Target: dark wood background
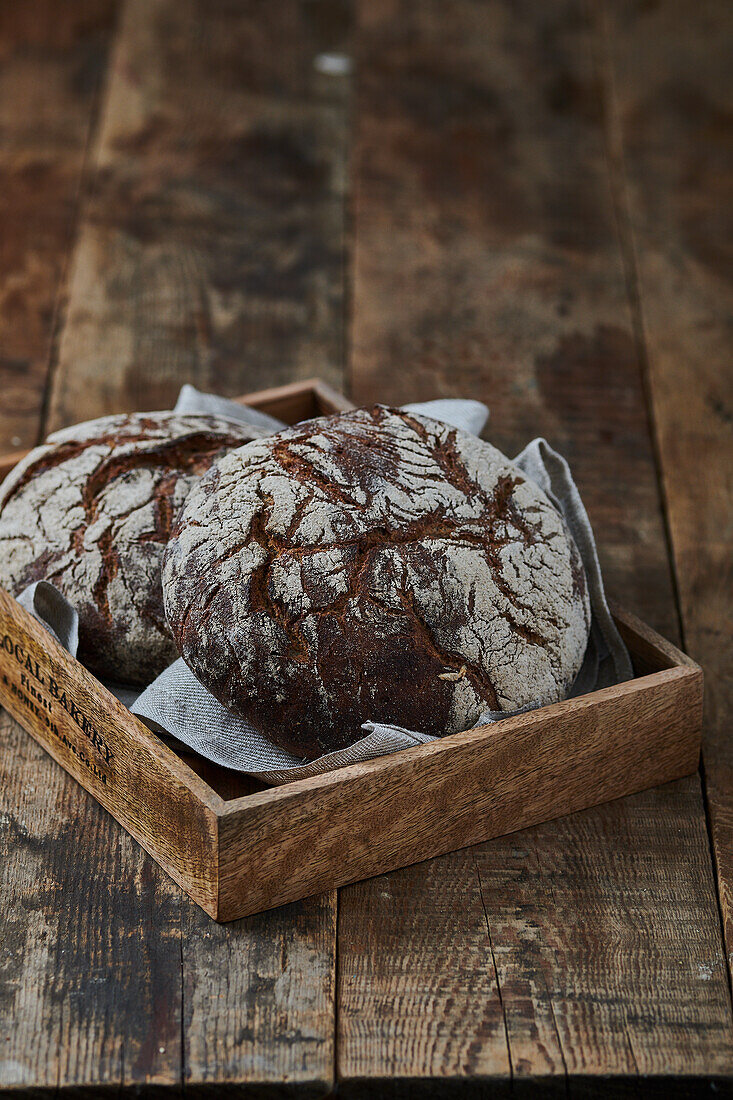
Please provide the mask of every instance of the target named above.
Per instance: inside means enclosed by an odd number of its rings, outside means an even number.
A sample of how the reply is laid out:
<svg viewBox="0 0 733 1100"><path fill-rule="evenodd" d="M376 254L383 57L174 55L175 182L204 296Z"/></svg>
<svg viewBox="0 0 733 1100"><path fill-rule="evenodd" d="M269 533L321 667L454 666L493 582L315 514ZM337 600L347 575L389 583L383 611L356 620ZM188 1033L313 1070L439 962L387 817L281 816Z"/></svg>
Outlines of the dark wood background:
<svg viewBox="0 0 733 1100"><path fill-rule="evenodd" d="M0 718L0 1085L6 1096L174 1091L212 1095L461 1095L730 1095L733 1091L733 1029L730 962L733 945L732 378L733 233L732 24L729 0L277 0L4 0L0 13L0 451L31 446L53 428L103 413L170 406L183 380L229 395L317 374L360 402L472 395L492 407L488 437L511 455L540 433L569 457L592 518L610 593L700 660L706 671L707 714L702 775L221 928L204 916L113 821L6 716Z"/></svg>

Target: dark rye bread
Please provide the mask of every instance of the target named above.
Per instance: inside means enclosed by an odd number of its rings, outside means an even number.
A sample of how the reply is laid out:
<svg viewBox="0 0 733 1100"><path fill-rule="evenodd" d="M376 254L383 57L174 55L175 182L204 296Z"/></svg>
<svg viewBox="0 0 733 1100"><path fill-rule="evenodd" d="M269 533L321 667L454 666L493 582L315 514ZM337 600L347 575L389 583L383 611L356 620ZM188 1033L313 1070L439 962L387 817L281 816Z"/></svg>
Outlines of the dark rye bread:
<svg viewBox="0 0 733 1100"><path fill-rule="evenodd" d="M166 549L163 571L165 607L180 652L197 678L226 706L237 712L275 743L309 759L345 746L361 737L364 720L392 723L431 734L451 733L472 726L485 708L510 710L539 699L546 704L565 696L582 662L589 632L590 610L582 561L561 517L537 486L495 448L471 435L416 415L377 406L308 422L247 445L221 459L191 492Z"/></svg>
<svg viewBox="0 0 733 1100"><path fill-rule="evenodd" d="M99 677L131 684L147 684L178 656L164 616L160 574L163 552L173 521L191 487L219 456L262 434L261 430L214 417L156 413L104 417L53 434L42 446L32 451L10 474L0 488L0 585L16 596L31 582L45 579L55 584L79 612L79 659Z"/></svg>

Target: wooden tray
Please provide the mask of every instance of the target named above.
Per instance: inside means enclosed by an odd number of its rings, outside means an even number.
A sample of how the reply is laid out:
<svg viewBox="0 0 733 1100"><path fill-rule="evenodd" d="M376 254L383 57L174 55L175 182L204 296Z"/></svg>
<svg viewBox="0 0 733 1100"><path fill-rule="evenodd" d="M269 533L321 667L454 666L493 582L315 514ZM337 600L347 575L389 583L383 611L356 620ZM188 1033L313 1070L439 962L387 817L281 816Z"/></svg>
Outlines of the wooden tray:
<svg viewBox="0 0 733 1100"><path fill-rule="evenodd" d="M695 663L635 617L616 607L612 612L632 655L637 677L630 682L317 777L272 789L164 744L11 598L0 589L0 702L30 734L116 818L191 897L216 920L227 921L522 828L689 774L697 768L701 737L702 672ZM239 399L289 422L351 406L343 397L316 381L261 392ZM19 454L0 460L0 478L23 456Z"/></svg>

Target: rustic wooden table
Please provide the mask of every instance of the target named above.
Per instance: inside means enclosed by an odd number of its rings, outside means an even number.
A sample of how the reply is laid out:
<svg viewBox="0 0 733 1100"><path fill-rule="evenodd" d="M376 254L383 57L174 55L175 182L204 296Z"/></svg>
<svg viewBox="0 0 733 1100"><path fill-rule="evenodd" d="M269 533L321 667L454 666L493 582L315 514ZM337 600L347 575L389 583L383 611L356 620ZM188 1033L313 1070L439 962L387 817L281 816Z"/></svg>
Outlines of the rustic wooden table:
<svg viewBox="0 0 733 1100"><path fill-rule="evenodd" d="M29 1098L64 1090L229 1090L239 1095L456 1095L730 1094L733 1084L730 953L733 948L733 748L731 744L731 453L733 389L725 340L733 299L724 215L732 209L730 17L727 1L592 0L362 0L280 0L275 4L225 0L50 0L0 8L0 452L31 445L51 428L106 412L169 406L183 380L230 394L317 374L362 402L470 394L492 406L489 437L510 455L541 432L569 457L595 526L609 591L700 660L708 677L703 775L230 925L213 924L111 819L4 714L0 722L0 1089Z"/></svg>

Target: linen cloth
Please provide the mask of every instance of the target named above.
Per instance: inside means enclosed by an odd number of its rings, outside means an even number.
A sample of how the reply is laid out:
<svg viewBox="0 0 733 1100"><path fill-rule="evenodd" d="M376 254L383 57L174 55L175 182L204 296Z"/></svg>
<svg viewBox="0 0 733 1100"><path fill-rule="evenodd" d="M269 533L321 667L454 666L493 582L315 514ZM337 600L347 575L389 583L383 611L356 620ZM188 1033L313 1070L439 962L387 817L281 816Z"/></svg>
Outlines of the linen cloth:
<svg viewBox="0 0 733 1100"><path fill-rule="evenodd" d="M217 764L250 774L266 784L279 785L431 741L436 737L395 726L368 721L363 724L364 737L347 748L307 762L270 743L250 725L226 709L199 683L183 660L177 660L141 693L121 685L106 685L157 734L179 742ZM628 652L614 623L606 601L595 543L588 517L566 461L542 437L532 441L514 460L525 475L539 485L564 517L579 550L586 571L592 615L590 637L584 661L568 696L573 697L632 678L633 673ZM78 643L78 615L61 594L48 582L38 582L26 589L18 600L75 656ZM286 425L263 413L185 385L181 391L175 412L207 413L277 431ZM478 435L488 418L488 408L478 401L446 399L406 405L402 407ZM496 722L511 715L535 709L538 704L530 704L515 712L485 711L475 726Z"/></svg>

